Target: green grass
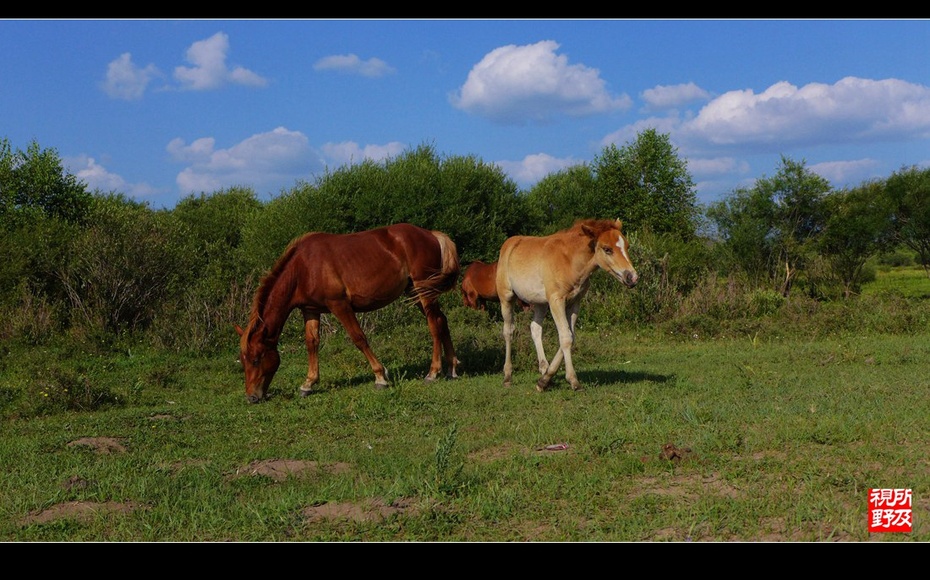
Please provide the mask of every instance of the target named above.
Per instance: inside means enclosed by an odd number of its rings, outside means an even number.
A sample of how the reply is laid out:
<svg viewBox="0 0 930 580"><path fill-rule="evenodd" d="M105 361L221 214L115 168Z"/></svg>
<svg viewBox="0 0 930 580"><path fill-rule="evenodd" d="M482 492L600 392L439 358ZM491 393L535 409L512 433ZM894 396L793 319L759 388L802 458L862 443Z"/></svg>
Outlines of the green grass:
<svg viewBox="0 0 930 580"><path fill-rule="evenodd" d="M930 473L926 452L930 443L930 333L840 333L810 339L766 331L733 338L670 338L644 329L579 330L573 359L585 391L571 392L560 374L549 392L535 392L535 359L524 314L517 330L514 387L502 387L500 323L479 312L449 312L463 375L457 380L423 384L429 353L428 334L419 326L373 329L369 339L394 379L391 389L375 390L367 364L340 330L323 339L320 387L307 399L296 396L307 367L298 332L282 337L282 366L272 385L273 399L258 405L247 404L233 336L228 351L210 356L181 355L142 349L95 354L71 347L5 348L0 368L0 540L13 541L930 541ZM867 534L866 499L869 487L911 487L914 495L914 532L907 534ZM380 518L308 517L308 511L323 506L370 506L372 502L408 506ZM318 467L280 480L250 470L249 465L268 460L302 461ZM36 520L68 502L122 506L127 509ZM109 437L123 448L104 454L73 442L90 437ZM665 443L690 451L680 463L659 458ZM539 450L564 441L566 451ZM545 342L554 344L550 326Z"/></svg>
<svg viewBox="0 0 930 580"><path fill-rule="evenodd" d="M908 267L883 268L876 270L876 279L863 287L861 294L865 295L895 292L907 298L925 299L930 298L930 278L922 266L910 266Z"/></svg>

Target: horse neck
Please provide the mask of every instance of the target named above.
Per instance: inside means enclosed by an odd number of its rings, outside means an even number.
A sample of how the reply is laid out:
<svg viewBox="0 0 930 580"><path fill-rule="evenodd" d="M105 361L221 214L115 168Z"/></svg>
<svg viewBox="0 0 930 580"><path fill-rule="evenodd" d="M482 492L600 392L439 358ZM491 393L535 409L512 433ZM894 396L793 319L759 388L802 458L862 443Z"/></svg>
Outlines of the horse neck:
<svg viewBox="0 0 930 580"><path fill-rule="evenodd" d="M595 259L595 253L590 251L589 239L585 236L579 236L574 233L567 237L567 244L570 244L571 250L569 254L573 256L572 263L572 273L577 280L577 284L584 284L598 267L599 267Z"/></svg>
<svg viewBox="0 0 930 580"><path fill-rule="evenodd" d="M264 325L267 337L277 343L285 323L294 307L292 301L295 291L294 277L285 273L281 273L265 281L270 286L261 289L262 299L258 301L255 307L255 316Z"/></svg>

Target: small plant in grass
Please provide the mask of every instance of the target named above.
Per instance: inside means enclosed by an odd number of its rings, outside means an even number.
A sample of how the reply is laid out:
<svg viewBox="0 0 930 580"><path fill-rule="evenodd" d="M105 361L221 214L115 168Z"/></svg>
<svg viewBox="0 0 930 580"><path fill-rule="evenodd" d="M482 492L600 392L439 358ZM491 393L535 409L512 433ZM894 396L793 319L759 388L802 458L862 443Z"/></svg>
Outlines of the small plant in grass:
<svg viewBox="0 0 930 580"><path fill-rule="evenodd" d="M445 435L438 441L435 456L435 464L434 485L436 490L443 494L454 494L456 490L460 488L461 474L463 467L463 463L454 461L454 452L457 436L457 426L454 422Z"/></svg>
<svg viewBox="0 0 930 580"><path fill-rule="evenodd" d="M110 406L122 405L122 399L107 388L97 384L88 375L68 369L54 367L29 386L29 393L26 398L32 415L46 415L67 411L94 411Z"/></svg>

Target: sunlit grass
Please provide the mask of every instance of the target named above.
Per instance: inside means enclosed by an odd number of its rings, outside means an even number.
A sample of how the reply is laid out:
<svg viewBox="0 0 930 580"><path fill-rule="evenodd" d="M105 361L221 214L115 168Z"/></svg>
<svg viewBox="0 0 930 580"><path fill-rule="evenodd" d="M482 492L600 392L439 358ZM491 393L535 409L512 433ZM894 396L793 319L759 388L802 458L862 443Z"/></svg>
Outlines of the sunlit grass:
<svg viewBox="0 0 930 580"><path fill-rule="evenodd" d="M893 292L908 298L916 298L923 299L930 298L930 278L922 266L909 266L907 267L898 267L890 269L886 268L876 270L876 280L863 285L862 291L863 295L877 294Z"/></svg>
<svg viewBox="0 0 930 580"><path fill-rule="evenodd" d="M92 364L77 351L56 350L54 364L119 398L121 404L92 409L56 407L34 415L8 413L23 402L16 396L6 407L0 451L0 538L10 541L674 541L770 540L775 541L930 541L926 512L930 475L926 467L930 405L930 334L839 333L814 339L763 331L751 336L672 338L631 327L578 331L574 364L586 390L574 393L559 374L550 391L535 392L535 361L525 316L519 319L513 388L502 387L500 321L463 312L449 318L470 320L471 326L456 323L453 333L466 364L459 380L422 383L429 356L428 336L416 324L373 333L372 344L396 377L390 389L376 390L365 359L336 333L322 352L320 389L305 399L296 394L307 365L299 336L282 343L282 367L272 386L273 399L255 406L246 403L233 340L228 352L205 357L149 351L115 352ZM867 534L866 495L870 487L912 487L916 502L912 534ZM363 506L376 499L387 504L402 497L417 509L375 520L345 518L307 520L305 509L325 504ZM72 501L131 503L133 511L25 524L26 516ZM284 459L340 467L276 480L247 472L253 461ZM26 367L4 364L0 380L28 385L29 370L53 363L40 352L11 351ZM102 454L71 443L92 436L117 440L125 450ZM665 443L687 451L681 461L660 458ZM566 443L564 451L547 451L546 445ZM87 485L66 487L75 477Z"/></svg>

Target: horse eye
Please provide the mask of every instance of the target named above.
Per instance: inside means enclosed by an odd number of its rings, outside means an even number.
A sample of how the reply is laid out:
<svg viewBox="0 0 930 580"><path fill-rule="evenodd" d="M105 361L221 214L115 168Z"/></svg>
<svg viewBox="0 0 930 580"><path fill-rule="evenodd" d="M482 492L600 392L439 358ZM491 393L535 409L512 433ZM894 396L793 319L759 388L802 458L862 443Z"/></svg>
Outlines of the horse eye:
<svg viewBox="0 0 930 580"><path fill-rule="evenodd" d="M613 249L607 246L604 246L603 249L606 254L611 255L613 254Z"/></svg>

